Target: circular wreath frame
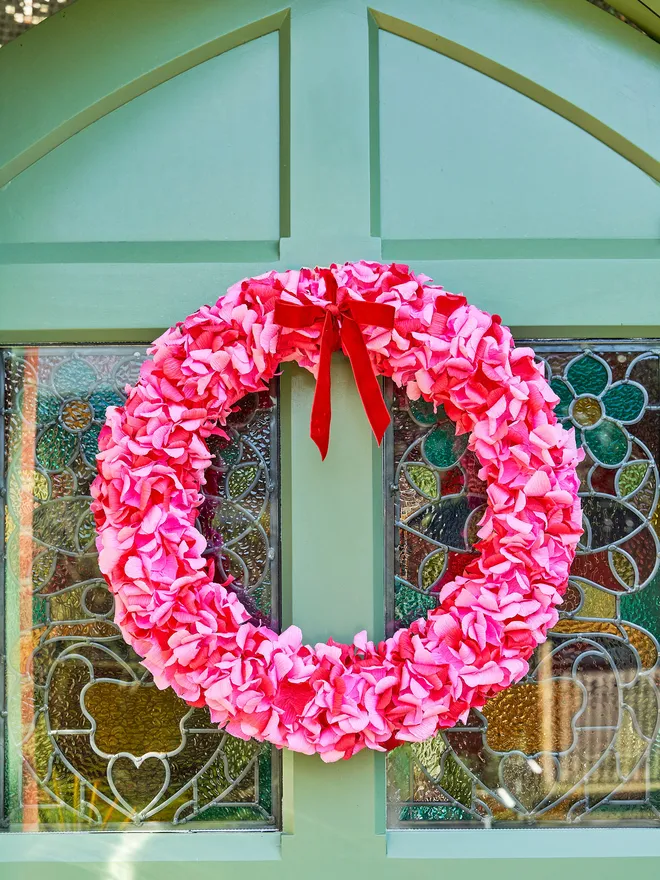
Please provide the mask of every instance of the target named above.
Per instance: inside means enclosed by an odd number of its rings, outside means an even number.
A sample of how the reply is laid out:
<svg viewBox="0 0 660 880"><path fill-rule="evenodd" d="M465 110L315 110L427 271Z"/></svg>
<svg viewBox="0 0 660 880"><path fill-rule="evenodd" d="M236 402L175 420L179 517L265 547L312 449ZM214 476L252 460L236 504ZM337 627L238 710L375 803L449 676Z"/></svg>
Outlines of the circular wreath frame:
<svg viewBox="0 0 660 880"><path fill-rule="evenodd" d="M101 569L116 599L115 621L161 689L170 686L192 706L208 706L213 720L234 736L257 739L331 761L350 757L365 747L385 751L405 741L421 741L467 718L469 710L526 675L529 656L555 623L582 526L576 467L581 458L573 434L558 424L552 410L557 400L530 348L515 348L510 331L495 318L402 266L362 262L331 267L337 303L376 302L395 306L394 328L361 327L374 372L390 378L410 396L443 406L481 463L480 476L487 484L487 508L479 527L478 555L458 578L442 587L437 608L376 646L361 631L350 645L333 642L305 645L299 628L291 626L281 633L256 625L229 585L215 582L204 558L205 540L194 525L210 455L204 439L219 432L240 397L266 388L281 362L292 361L318 375L322 328L318 320L303 328L282 327L273 320L276 301L328 308L327 269L273 272L235 284L213 307L204 306L156 340L124 407L110 407L99 440L98 475L92 487Z"/></svg>

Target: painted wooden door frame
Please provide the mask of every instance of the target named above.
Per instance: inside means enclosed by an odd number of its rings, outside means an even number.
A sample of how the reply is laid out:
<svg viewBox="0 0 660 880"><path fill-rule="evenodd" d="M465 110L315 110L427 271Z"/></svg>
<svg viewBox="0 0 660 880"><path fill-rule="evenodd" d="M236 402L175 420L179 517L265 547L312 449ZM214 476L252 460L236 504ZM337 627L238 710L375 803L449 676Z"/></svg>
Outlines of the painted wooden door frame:
<svg viewBox="0 0 660 880"><path fill-rule="evenodd" d="M476 253L463 243L421 244L381 241L378 225L377 29L396 32L502 80L584 127L658 180L659 114L653 112L660 46L586 4L565 1L477 0L471 3L383 0L375 12L358 0L294 0L286 10L270 0L207 3L203 0L149 2L82 0L0 52L1 118L8 122L0 146L0 178L3 184L85 126L159 83L244 42L276 30L280 43L280 238L277 242L143 243L28 243L0 248L0 341L144 340L218 293L230 280L268 268L362 258L408 259L438 279L456 276L484 292L478 304L516 318L508 321L530 335L652 335L660 333L660 298L652 296L659 261L652 242L641 252L575 254L562 242L550 242L544 252ZM197 877L240 872L241 878L398 877L414 872L422 880L453 870L474 878L486 857L494 880L525 870L540 879L557 875L556 857L569 860L575 873L586 869L605 878L619 876L626 860L634 855L636 877L657 876L660 834L653 829L386 832L384 759L367 753L339 766L288 753L284 758L284 833L11 835L0 838L0 862L6 879L41 877L47 861L50 878L178 876L195 860ZM367 625L376 638L383 632L381 457L366 428L347 364L335 365L333 434L330 454L322 468L307 434L313 380L299 372L288 373L283 388L283 486L284 624L295 620L308 638L347 637ZM576 299L574 286L587 276L603 286L597 329L588 305ZM565 279L565 296L524 298L534 271L550 275L555 292ZM641 291L636 301L622 301L616 278ZM312 518L307 503L318 503Z"/></svg>

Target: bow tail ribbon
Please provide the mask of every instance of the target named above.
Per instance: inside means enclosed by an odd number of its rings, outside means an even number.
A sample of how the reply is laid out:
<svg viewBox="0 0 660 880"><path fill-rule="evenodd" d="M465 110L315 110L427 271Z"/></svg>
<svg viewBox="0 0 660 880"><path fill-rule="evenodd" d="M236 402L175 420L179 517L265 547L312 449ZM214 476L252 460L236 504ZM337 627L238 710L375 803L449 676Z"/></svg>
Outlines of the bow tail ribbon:
<svg viewBox="0 0 660 880"><path fill-rule="evenodd" d="M329 445L331 414L331 365L332 353L340 348L340 336L331 312L325 312L324 323L320 341L320 358L315 391L312 406L310 424L310 436L319 449L323 461L326 457Z"/></svg>
<svg viewBox="0 0 660 880"><path fill-rule="evenodd" d="M359 394L366 414L375 437L379 446L390 422L390 415L383 398L380 386L371 362L365 340L357 321L351 317L345 316L341 328L341 336L344 347L349 358Z"/></svg>
<svg viewBox="0 0 660 880"><path fill-rule="evenodd" d="M322 460L326 457L329 444L331 413L331 358L333 352L343 346L349 358L359 394L376 440L380 444L390 419L369 355L365 340L359 325L364 324L392 329L394 325L395 308L387 304L348 300L338 307L332 302L333 310L319 306L277 302L274 317L277 324L298 329L310 326L322 317L324 323L320 341L320 354L318 374L311 415L310 433L321 454Z"/></svg>

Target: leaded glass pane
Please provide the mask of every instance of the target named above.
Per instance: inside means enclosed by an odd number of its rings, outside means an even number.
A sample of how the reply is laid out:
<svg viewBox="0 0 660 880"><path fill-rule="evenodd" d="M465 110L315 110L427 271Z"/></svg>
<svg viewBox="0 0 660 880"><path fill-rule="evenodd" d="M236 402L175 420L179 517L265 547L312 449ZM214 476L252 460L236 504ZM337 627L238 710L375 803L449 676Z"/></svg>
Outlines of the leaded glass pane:
<svg viewBox="0 0 660 880"><path fill-rule="evenodd" d="M660 459L660 340L644 343L531 341L560 400L555 412L566 425L574 427L586 454L580 470L585 529L557 626L532 658L528 678L491 699L481 711L472 711L466 724L444 732L428 742L398 748L388 758L388 819L390 827L517 826L608 824L623 825L660 825L659 661L660 613L658 466ZM390 633L435 607L438 590L464 568L472 556L476 530L485 502L484 485L477 476L477 461L444 413L391 389L393 424L385 454L388 497L388 567L387 620Z"/></svg>
<svg viewBox="0 0 660 880"><path fill-rule="evenodd" d="M211 724L207 710L191 709L170 690L159 691L113 623L113 600L98 570L89 488L94 475L98 436L107 406L123 403L126 384L134 382L146 352L127 346L17 348L4 350L4 443L5 504L4 633L7 665L5 703L3 825L10 830L115 830L127 828L277 827L279 798L279 753L270 747L231 738ZM245 398L230 419L230 439L209 443L215 458L207 473L206 498L198 516L219 576L233 573L242 599L259 621L278 626L278 439L275 389Z"/></svg>

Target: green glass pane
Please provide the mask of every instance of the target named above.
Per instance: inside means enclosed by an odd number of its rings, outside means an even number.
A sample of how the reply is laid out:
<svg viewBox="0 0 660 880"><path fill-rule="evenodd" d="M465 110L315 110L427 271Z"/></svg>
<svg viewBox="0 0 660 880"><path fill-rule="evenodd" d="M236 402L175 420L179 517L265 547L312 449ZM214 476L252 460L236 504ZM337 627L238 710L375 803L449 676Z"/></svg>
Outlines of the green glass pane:
<svg viewBox="0 0 660 880"><path fill-rule="evenodd" d="M470 778L466 771L461 767L454 757L450 755L445 761L444 772L440 783L443 789L450 795L462 804L467 805L471 804L472 794L472 783Z"/></svg>
<svg viewBox="0 0 660 880"><path fill-rule="evenodd" d="M63 397L74 395L78 396L88 394L92 391L97 379L96 371L85 361L75 357L62 363L56 368L53 377L53 384L57 392Z"/></svg>
<svg viewBox="0 0 660 880"><path fill-rule="evenodd" d="M551 387L555 394L559 397L559 401L553 410L558 418L563 418L568 415L569 407L573 399L573 395L566 383L561 378L553 378L550 383Z"/></svg>
<svg viewBox="0 0 660 880"><path fill-rule="evenodd" d="M265 583L255 588L250 591L250 597L255 603L259 611L261 611L265 616L270 617L272 609L271 594L271 589L270 584L267 580Z"/></svg>
<svg viewBox="0 0 660 880"><path fill-rule="evenodd" d="M620 608L621 618L644 629L660 640L660 573L658 573L645 588L637 592L629 593L623 593L620 598Z"/></svg>
<svg viewBox="0 0 660 880"><path fill-rule="evenodd" d="M432 469L425 465L417 464L411 464L406 468L408 478L414 487L430 498L435 499L439 497L439 486L437 476Z"/></svg>
<svg viewBox="0 0 660 880"><path fill-rule="evenodd" d="M400 821L404 822L427 821L431 822L444 821L466 821L474 818L466 811L453 805L433 806L435 805L417 805L404 807L400 812Z"/></svg>
<svg viewBox="0 0 660 880"><path fill-rule="evenodd" d="M628 450L628 440L622 429L613 422L606 419L594 429L584 431L584 440L585 444L595 458L607 465L614 466L620 464L624 459Z"/></svg>
<svg viewBox="0 0 660 880"><path fill-rule="evenodd" d="M76 446L76 437L62 430L55 425L48 428L41 434L36 447L36 458L39 464L46 470L59 470L65 467L69 461Z"/></svg>
<svg viewBox="0 0 660 880"><path fill-rule="evenodd" d="M421 575L422 585L424 589L429 589L442 575L444 571L446 562L447 554L445 550L438 550L427 559L423 565Z"/></svg>
<svg viewBox="0 0 660 880"><path fill-rule="evenodd" d="M409 410L413 418L419 423L423 425L432 425L441 417L443 409L439 408L438 413L435 412L433 404L421 398L415 401L409 401Z"/></svg>
<svg viewBox="0 0 660 880"><path fill-rule="evenodd" d="M469 776L451 754L445 755L447 751L447 746L442 736L438 735L424 742L411 744L411 751L417 761L431 777L436 778L444 791L460 803L470 806L472 795L472 784Z"/></svg>
<svg viewBox="0 0 660 880"><path fill-rule="evenodd" d="M57 419L61 401L53 395L44 393L37 393L37 420L39 424L44 424Z"/></svg>
<svg viewBox="0 0 660 880"><path fill-rule="evenodd" d="M33 597L32 604L32 620L33 626L40 626L48 624L48 605L45 598L37 594Z"/></svg>
<svg viewBox="0 0 660 880"><path fill-rule="evenodd" d="M648 463L644 462L635 462L637 463L626 465L621 471L619 477L619 488L622 495L628 495L636 490L642 483L649 467Z"/></svg>
<svg viewBox="0 0 660 880"><path fill-rule="evenodd" d="M419 763L423 766L425 771L433 778L439 778L443 770L443 765L442 761L447 749L446 743L442 735L439 734L424 741L410 744L410 750Z"/></svg>
<svg viewBox="0 0 660 880"><path fill-rule="evenodd" d="M105 419L107 406L121 406L124 402L124 397L108 386L95 390L89 397L89 401L94 411L95 417L99 419Z"/></svg>
<svg viewBox="0 0 660 880"><path fill-rule="evenodd" d="M660 779L660 732L656 738L651 748L649 758L649 774L651 779L655 780ZM656 810L660 810L660 786L653 786L650 797L651 802Z"/></svg>
<svg viewBox="0 0 660 880"><path fill-rule="evenodd" d="M398 792L407 791L409 787L409 778L411 763L411 749L410 745L403 745L389 752L387 759L388 765L388 784L395 787Z"/></svg>
<svg viewBox="0 0 660 880"><path fill-rule="evenodd" d="M235 464L241 459L241 445L239 441L238 441L226 446L220 450L220 455L225 462L230 466Z"/></svg>
<svg viewBox="0 0 660 880"><path fill-rule="evenodd" d="M628 690L625 697L627 706L634 716L634 723L642 737L653 738L656 731L659 711L658 697L655 688L647 678L639 678L637 682Z"/></svg>
<svg viewBox="0 0 660 880"><path fill-rule="evenodd" d="M247 465L233 470L230 475L228 481L229 496L234 499L243 495L250 487L254 482L258 473L258 469L256 465Z"/></svg>
<svg viewBox="0 0 660 880"><path fill-rule="evenodd" d="M230 777L234 778L240 773L244 771L246 765L260 750L260 745L253 740L246 741L232 738L228 738L225 743L224 750Z"/></svg>
<svg viewBox="0 0 660 880"><path fill-rule="evenodd" d="M212 821L219 824L228 823L252 822L264 818L260 811L256 807L244 806L235 806L229 807L217 806L213 806L204 810L200 818L206 821Z"/></svg>
<svg viewBox="0 0 660 880"><path fill-rule="evenodd" d="M589 813L589 819L597 822L599 818L611 823L615 822L624 823L629 818L638 823L640 819L645 819L651 822L657 822L657 817L653 809L649 806L637 804L627 804L615 801L614 802L599 804Z"/></svg>
<svg viewBox="0 0 660 880"><path fill-rule="evenodd" d="M81 435L80 442L85 458L89 464L95 466L95 457L98 452L98 439L102 426L99 424L93 424L86 432Z"/></svg>
<svg viewBox="0 0 660 880"><path fill-rule="evenodd" d="M434 429L425 439L423 445L424 454L431 464L441 469L446 469L453 466L461 457L465 451L467 445L468 435L463 435L456 437L453 425L445 424Z"/></svg>
<svg viewBox="0 0 660 880"><path fill-rule="evenodd" d="M396 619L408 626L414 620L425 616L431 610L437 606L436 596L430 596L415 590L397 578L395 586L395 603Z"/></svg>
<svg viewBox="0 0 660 880"><path fill-rule="evenodd" d="M266 813L271 813L273 803L272 780L272 757L270 748L265 748L260 753L258 763L259 789L259 804Z"/></svg>
<svg viewBox="0 0 660 880"><path fill-rule="evenodd" d="M607 415L624 423L634 422L640 415L644 407L645 399L644 393L641 387L634 383L620 382L611 386L603 396L603 401Z"/></svg>
<svg viewBox="0 0 660 880"><path fill-rule="evenodd" d="M81 552L92 550L95 546L96 530L94 517L90 509L81 519L78 525L78 533L77 540Z"/></svg>
<svg viewBox="0 0 660 880"><path fill-rule="evenodd" d="M570 365L566 375L577 395L584 394L598 395L606 388L609 378L608 371L603 362L591 355L584 355Z"/></svg>

